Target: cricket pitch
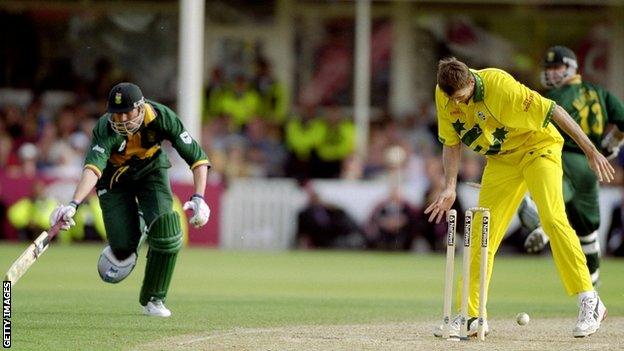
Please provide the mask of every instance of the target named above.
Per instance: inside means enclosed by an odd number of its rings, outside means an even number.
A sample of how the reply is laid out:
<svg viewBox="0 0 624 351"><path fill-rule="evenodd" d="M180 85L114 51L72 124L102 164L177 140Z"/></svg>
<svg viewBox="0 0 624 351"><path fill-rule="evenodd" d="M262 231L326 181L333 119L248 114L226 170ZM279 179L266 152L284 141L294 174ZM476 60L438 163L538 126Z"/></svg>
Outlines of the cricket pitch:
<svg viewBox="0 0 624 351"><path fill-rule="evenodd" d="M496 319L489 321L492 331L483 343L474 338L464 342L454 342L435 338L432 333L435 323L428 322L358 325L308 326L297 326L277 328L262 328L238 329L210 333L178 336L140 345L132 350L236 350L240 351L255 350L378 350L383 351L394 350L482 350L486 348L490 350L574 350L581 349L585 351L600 350L621 350L624 346L624 341L621 337L621 332L624 328L624 317L607 318L597 333L589 337L577 339L572 337L572 329L576 320L573 316L569 318L552 318L532 320L527 326L520 326L512 319Z"/></svg>

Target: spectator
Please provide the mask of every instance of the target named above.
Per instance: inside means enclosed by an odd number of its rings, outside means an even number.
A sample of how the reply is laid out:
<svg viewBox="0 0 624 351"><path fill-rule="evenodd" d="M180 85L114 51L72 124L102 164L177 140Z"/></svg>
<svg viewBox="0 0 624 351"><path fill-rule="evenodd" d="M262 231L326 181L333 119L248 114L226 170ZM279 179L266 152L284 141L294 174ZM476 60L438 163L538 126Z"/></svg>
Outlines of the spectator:
<svg viewBox="0 0 624 351"><path fill-rule="evenodd" d="M39 151L35 145L30 143L24 143L18 151L18 155L20 160L19 166L13 166L8 168L8 172L9 176L16 178L35 178L37 175L37 163Z"/></svg>
<svg viewBox="0 0 624 351"><path fill-rule="evenodd" d="M323 137L317 148L318 160L312 164L311 175L314 178L336 178L340 176L343 162L352 154L355 148L355 127L352 121L345 119L342 114L339 107L334 106L329 108L325 117L325 125Z"/></svg>
<svg viewBox="0 0 624 351"><path fill-rule="evenodd" d="M83 164L83 153L86 148L85 141L81 136L73 108L66 106L61 109L58 114L56 119L57 135L55 139L46 150L46 159L51 166L46 170L47 175L56 178L73 179L77 180L81 173Z"/></svg>
<svg viewBox="0 0 624 351"><path fill-rule="evenodd" d="M343 210L334 205L324 203L319 196L309 184L305 188L309 200L308 204L298 215L296 238L296 246L300 248L362 248L364 244L360 229L353 219Z"/></svg>
<svg viewBox="0 0 624 351"><path fill-rule="evenodd" d="M20 199L8 208L7 216L10 224L19 231L20 239L33 240L44 230L48 229L49 223L48 218L53 211L56 205L55 201L47 197L44 192L45 187L43 183L39 181L33 184L32 192L30 196Z"/></svg>
<svg viewBox="0 0 624 351"><path fill-rule="evenodd" d="M204 109L204 121L208 121L221 116L223 111L222 102L222 98L226 88L223 76L223 70L216 66L211 72L208 85L206 89Z"/></svg>
<svg viewBox="0 0 624 351"><path fill-rule="evenodd" d="M287 122L285 129L285 142L288 153L285 169L286 176L296 178L301 180L310 178L311 173L312 158L317 158L316 153L316 148L321 141L324 135L326 126L318 115L315 106L307 105L302 107L299 115L292 118Z"/></svg>
<svg viewBox="0 0 624 351"><path fill-rule="evenodd" d="M363 177L366 179L370 179L377 178L383 175L386 171L385 150L388 144L388 140L385 128L386 121L382 121L378 122L374 121L371 124L368 148L365 163L363 167Z"/></svg>
<svg viewBox="0 0 624 351"><path fill-rule="evenodd" d="M14 105L8 105L3 108L3 113L4 127L7 140L10 140L10 147L7 154L5 164L6 166L19 165L20 163L18 151L23 141L23 127L22 125L23 115L20 109Z"/></svg>
<svg viewBox="0 0 624 351"><path fill-rule="evenodd" d="M48 122L43 125L39 139L36 147L40 150L41 155L40 159L41 167L45 168L51 166L51 164L47 157L47 153L58 140L57 131L57 127L54 123Z"/></svg>
<svg viewBox="0 0 624 351"><path fill-rule="evenodd" d="M220 98L220 101L216 102L221 108L223 114L229 118L230 126L230 130L235 131L239 131L260 112L260 97L257 91L250 86L244 75L240 74L235 79L234 83L230 88L226 89Z"/></svg>
<svg viewBox="0 0 624 351"><path fill-rule="evenodd" d="M282 175L283 165L285 157L285 152L283 147L279 141L269 135L271 124L265 120L260 118L255 118L249 122L245 131L245 135L248 142L247 159L258 167L260 167L260 172L254 172L258 176L278 176Z"/></svg>
<svg viewBox="0 0 624 351"><path fill-rule="evenodd" d="M269 121L276 124L281 125L286 117L288 100L285 87L274 77L269 63L265 58L260 58L257 62L255 82L255 89L260 93L260 114Z"/></svg>
<svg viewBox="0 0 624 351"><path fill-rule="evenodd" d="M8 132L8 128L3 113L0 116L0 169L5 169L8 163L9 157L12 150L13 139Z"/></svg>
<svg viewBox="0 0 624 351"><path fill-rule="evenodd" d="M428 244L431 251L438 252L442 251L445 247L445 243L447 227L446 222L437 223L428 221L428 216L424 214L424 209L422 208L416 211L418 215L416 225L416 232L424 238ZM431 157L426 160L425 170L428 182L428 187L425 193L424 204L430 203L441 190L444 184L442 161L436 157ZM452 208L457 210L458 214L457 223L463 223L463 210L461 207L461 201L458 194Z"/></svg>
<svg viewBox="0 0 624 351"><path fill-rule="evenodd" d="M416 221L416 217L415 212L411 205L404 199L400 191L400 187L396 187L392 191L389 197L376 206L372 213L368 224L366 228L367 242L369 248L384 250L401 250L406 251L411 249L414 237L414 232Z"/></svg>
<svg viewBox="0 0 624 351"><path fill-rule="evenodd" d="M404 126L402 129L405 138L415 151L424 156L429 156L435 152L439 147L436 141L437 134L432 133L432 128L435 129L435 121L436 117L434 104L430 102L424 102L420 104L418 113L406 116Z"/></svg>
<svg viewBox="0 0 624 351"><path fill-rule="evenodd" d="M248 177L252 174L251 166L247 161L247 143L245 139L241 137L233 137L230 142L228 142L226 149L225 159L222 165L224 167L222 170L226 180L242 177Z"/></svg>

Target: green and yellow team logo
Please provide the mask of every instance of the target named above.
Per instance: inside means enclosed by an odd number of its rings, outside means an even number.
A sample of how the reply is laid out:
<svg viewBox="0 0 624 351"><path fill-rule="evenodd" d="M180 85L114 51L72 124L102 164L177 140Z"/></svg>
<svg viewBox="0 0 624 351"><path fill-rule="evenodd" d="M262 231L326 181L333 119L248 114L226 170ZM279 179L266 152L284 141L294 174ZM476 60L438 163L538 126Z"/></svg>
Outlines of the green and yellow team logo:
<svg viewBox="0 0 624 351"><path fill-rule="evenodd" d="M555 52L551 51L549 53L548 51L547 57L547 61L549 62L553 62L555 57Z"/></svg>
<svg viewBox="0 0 624 351"><path fill-rule="evenodd" d="M122 102L122 94L123 93L120 92L116 93L115 98L115 104L121 104Z"/></svg>

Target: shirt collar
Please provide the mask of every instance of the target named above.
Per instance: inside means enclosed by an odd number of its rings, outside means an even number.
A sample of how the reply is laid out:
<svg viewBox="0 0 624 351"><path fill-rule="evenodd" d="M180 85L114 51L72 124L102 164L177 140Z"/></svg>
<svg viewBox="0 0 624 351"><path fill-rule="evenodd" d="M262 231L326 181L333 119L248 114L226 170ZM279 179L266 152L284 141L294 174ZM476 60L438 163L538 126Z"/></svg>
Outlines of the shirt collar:
<svg viewBox="0 0 624 351"><path fill-rule="evenodd" d="M480 102L484 100L485 91L484 86L482 79L475 70L471 70L471 72L474 78L475 82L475 90L473 94L473 99L472 97L474 103Z"/></svg>
<svg viewBox="0 0 624 351"><path fill-rule="evenodd" d="M575 74L577 75L573 76L567 84L580 84L582 83L582 79L580 74Z"/></svg>
<svg viewBox="0 0 624 351"><path fill-rule="evenodd" d="M153 121L156 117L156 112L154 109L149 103L145 102L145 114L143 124L146 125L147 125Z"/></svg>

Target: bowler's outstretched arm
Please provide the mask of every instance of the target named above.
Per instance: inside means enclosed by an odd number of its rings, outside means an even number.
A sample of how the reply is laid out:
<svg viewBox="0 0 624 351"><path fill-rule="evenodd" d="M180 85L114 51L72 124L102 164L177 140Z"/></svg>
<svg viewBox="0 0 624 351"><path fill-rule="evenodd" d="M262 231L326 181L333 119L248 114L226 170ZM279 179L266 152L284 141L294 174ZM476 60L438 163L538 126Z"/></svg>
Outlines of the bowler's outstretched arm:
<svg viewBox="0 0 624 351"><path fill-rule="evenodd" d="M425 209L425 215L430 213L429 222L431 222L435 219L437 224L445 216L447 211L451 208L456 198L456 190L457 178L461 156L461 143L451 146L443 145L443 164L445 176L445 186L441 193L437 196L436 200Z"/></svg>

